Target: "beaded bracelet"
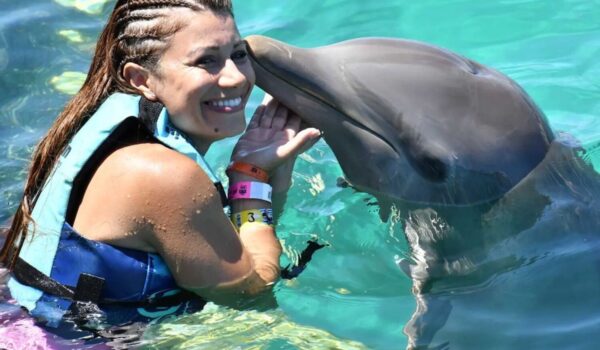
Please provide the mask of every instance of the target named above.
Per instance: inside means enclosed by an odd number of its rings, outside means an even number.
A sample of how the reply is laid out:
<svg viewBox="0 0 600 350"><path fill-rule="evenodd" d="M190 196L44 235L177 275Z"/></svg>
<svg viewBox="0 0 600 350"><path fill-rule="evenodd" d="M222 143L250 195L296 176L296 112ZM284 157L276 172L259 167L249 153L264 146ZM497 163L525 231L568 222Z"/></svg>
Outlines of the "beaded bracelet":
<svg viewBox="0 0 600 350"><path fill-rule="evenodd" d="M238 230L243 224L248 223L263 223L272 226L273 224L273 213L271 208L264 208L262 209L254 209L246 210L232 214L232 221Z"/></svg>
<svg viewBox="0 0 600 350"><path fill-rule="evenodd" d="M268 182L269 178L268 173L264 170L256 166L246 162L234 161L228 167L226 171L228 175L231 171L236 172L244 174L254 178L262 182Z"/></svg>
<svg viewBox="0 0 600 350"><path fill-rule="evenodd" d="M258 182L245 181L243 182L239 182L232 185L229 188L228 196L230 200L245 199L257 199L265 201L271 203L272 199L272 188L269 184Z"/></svg>

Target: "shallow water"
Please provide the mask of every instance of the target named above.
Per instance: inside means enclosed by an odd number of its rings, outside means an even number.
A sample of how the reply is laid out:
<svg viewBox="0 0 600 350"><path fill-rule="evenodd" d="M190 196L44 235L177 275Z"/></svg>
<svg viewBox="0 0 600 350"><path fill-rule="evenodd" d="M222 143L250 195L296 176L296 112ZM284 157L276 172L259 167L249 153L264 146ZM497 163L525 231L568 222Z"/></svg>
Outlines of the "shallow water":
<svg viewBox="0 0 600 350"><path fill-rule="evenodd" d="M401 223L397 218L382 224L373 197L335 186L342 173L330 149L322 141L298 160L292 189L278 231L288 257L293 259L308 238L317 237L331 246L316 253L307 270L296 280L280 283L276 288L279 309L267 312L236 312L212 306L199 314L168 320L151 326L144 335L148 348L215 349L303 349L307 348L378 349L404 349L408 341L403 330L416 308L410 280L396 265L397 258L410 256ZM573 134L587 150L584 159L600 170L600 7L599 0L499 0L493 1L461 0L426 0L415 2L393 0L370 2L355 0L312 0L276 2L264 0L234 0L236 16L242 35L263 34L303 47L317 46L362 36L385 36L420 40L445 47L496 69L516 80L545 112L553 129ZM29 153L78 85L88 66L94 42L114 2L86 0L0 0L0 213L0 224L9 218L17 205ZM571 315L565 305L574 303L566 296L594 289L598 266L593 266L590 245L584 241L569 245L542 265L531 264L494 278L478 287L486 291L471 309L454 313L432 344L442 344L456 334L474 335L473 320L496 327L483 327L484 331L452 348L486 349L512 348L528 335L537 334L539 341L527 344L532 348L549 349L556 334L568 340L571 348L594 349L596 342L591 334L599 334L599 314ZM535 282L555 262L564 274L572 273L565 265L590 266L575 273L584 283L574 277L570 281L577 290L563 297L547 298L544 303L523 303L508 309L502 298L502 285L510 286L517 281ZM221 176L235 140L226 140L213 147L207 157ZM248 107L249 115L262 97L257 88ZM566 321L549 323L541 319L558 315ZM0 312L14 316L14 309L4 303ZM466 293L463 299L453 300L458 306L475 295ZM483 296L493 299L494 305L485 305Z"/></svg>

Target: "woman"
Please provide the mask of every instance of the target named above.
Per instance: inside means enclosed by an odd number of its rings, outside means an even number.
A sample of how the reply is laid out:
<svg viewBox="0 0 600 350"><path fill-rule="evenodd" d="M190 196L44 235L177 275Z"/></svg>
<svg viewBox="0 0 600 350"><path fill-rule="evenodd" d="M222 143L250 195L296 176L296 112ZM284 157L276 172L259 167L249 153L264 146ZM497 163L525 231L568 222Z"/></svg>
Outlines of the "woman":
<svg viewBox="0 0 600 350"><path fill-rule="evenodd" d="M202 157L214 141L242 133L245 128L244 108L254 83L254 73L234 21L230 0L119 0L101 34L86 83L60 115L34 153L22 203L14 219L1 255L2 262L14 270L9 285L13 297L33 314L52 321L66 313L88 314L98 304L106 311L121 305L134 305L142 316L151 317L181 309L182 289L206 299L229 304L269 289L278 278L281 249L274 231L272 210L283 205L295 157L318 140L320 132L312 128L300 129L300 119L274 100L258 108L246 130L235 147L228 172L230 188L230 218L223 212L226 201L216 178ZM159 314L148 310L148 305L161 306Z"/></svg>

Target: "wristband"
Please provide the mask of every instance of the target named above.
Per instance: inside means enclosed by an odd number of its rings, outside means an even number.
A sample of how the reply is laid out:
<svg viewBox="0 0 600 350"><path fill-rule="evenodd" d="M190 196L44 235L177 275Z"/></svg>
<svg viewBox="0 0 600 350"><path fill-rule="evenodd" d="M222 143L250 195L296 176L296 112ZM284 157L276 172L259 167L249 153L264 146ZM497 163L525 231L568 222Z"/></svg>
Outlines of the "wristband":
<svg viewBox="0 0 600 350"><path fill-rule="evenodd" d="M246 182L239 182L230 186L229 189L228 196L230 200L243 199L257 199L265 201L271 203L272 199L272 188L269 184L258 182L244 181Z"/></svg>
<svg viewBox="0 0 600 350"><path fill-rule="evenodd" d="M231 219L234 224L238 230L243 224L248 223L263 223L273 227L273 214L272 209L256 209L246 210L233 214Z"/></svg>
<svg viewBox="0 0 600 350"><path fill-rule="evenodd" d="M226 173L228 174L232 171L244 174L254 178L262 182L268 183L269 177L267 172L261 168L251 164L250 163L234 161L227 167Z"/></svg>

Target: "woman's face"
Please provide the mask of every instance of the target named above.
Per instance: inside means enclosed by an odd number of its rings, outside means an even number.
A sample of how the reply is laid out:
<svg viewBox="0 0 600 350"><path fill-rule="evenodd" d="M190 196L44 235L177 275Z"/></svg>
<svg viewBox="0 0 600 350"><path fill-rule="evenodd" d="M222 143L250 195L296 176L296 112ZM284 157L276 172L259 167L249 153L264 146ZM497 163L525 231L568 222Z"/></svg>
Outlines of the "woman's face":
<svg viewBox="0 0 600 350"><path fill-rule="evenodd" d="M183 21L186 25L171 37L170 44L159 61L157 71L150 74L147 85L168 110L173 124L190 137L199 149L205 152L211 142L241 133L245 128L244 109L255 81L255 75L247 54L245 43L241 39L235 23L231 16L213 12L209 10L198 12L185 9L173 11L178 20Z"/></svg>

